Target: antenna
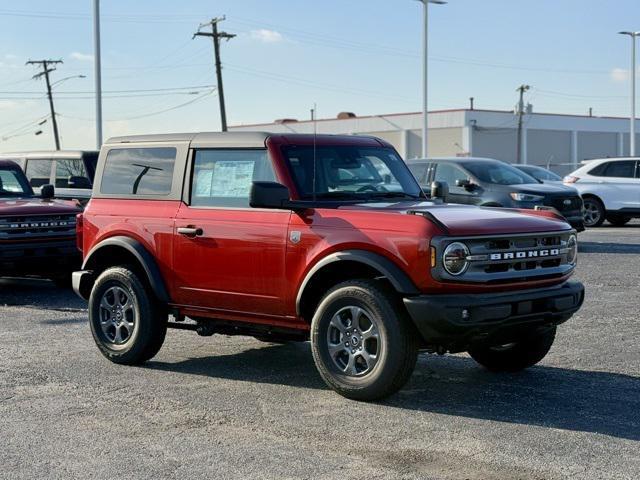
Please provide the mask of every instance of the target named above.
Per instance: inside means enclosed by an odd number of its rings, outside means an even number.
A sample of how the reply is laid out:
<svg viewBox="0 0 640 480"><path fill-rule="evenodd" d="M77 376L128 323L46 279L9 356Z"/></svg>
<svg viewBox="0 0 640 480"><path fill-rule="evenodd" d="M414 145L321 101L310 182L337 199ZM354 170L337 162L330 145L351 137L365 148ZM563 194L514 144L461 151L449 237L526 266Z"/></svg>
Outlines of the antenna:
<svg viewBox="0 0 640 480"><path fill-rule="evenodd" d="M316 160L316 147L317 129L316 114L317 106L315 102L311 112L311 119L313 123L313 171L312 184L313 182L312 191L313 201L316 202L316 192L317 188L316 183L317 161Z"/></svg>

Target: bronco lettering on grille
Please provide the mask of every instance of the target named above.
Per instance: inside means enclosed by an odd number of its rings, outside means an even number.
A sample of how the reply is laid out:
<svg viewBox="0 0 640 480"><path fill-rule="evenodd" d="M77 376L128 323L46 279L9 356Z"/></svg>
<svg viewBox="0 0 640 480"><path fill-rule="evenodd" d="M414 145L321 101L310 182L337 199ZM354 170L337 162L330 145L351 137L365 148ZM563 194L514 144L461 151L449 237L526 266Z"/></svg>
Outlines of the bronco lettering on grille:
<svg viewBox="0 0 640 480"><path fill-rule="evenodd" d="M554 249L532 250L526 251L510 252L498 253L494 253L490 255L490 260L494 261L520 259L556 256L560 254L559 249L555 248Z"/></svg>

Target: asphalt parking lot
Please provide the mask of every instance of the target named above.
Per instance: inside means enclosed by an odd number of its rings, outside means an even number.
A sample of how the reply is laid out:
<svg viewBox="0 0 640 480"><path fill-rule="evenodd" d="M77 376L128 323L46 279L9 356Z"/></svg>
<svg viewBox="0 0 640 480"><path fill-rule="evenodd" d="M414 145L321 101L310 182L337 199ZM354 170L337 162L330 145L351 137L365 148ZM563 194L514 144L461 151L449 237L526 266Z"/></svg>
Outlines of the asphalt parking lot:
<svg viewBox="0 0 640 480"><path fill-rule="evenodd" d="M44 281L0 280L0 478L214 478L521 479L634 479L640 477L640 221L625 228L599 228L580 234L581 252L577 276L588 288L585 307L561 329L553 349L541 364L521 374L491 374L478 367L468 356L421 356L413 378L402 392L380 404L365 404L346 400L326 388L314 368L308 344L274 345L243 337L200 338L192 332L170 331L160 355L141 368L112 365L98 353L90 334L84 302Z"/></svg>

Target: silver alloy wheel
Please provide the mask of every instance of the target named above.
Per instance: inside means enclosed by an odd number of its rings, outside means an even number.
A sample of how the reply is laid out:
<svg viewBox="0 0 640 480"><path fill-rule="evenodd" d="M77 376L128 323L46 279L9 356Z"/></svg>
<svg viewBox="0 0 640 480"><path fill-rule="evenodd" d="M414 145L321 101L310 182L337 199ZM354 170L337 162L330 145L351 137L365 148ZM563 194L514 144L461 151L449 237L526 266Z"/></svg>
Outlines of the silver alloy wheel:
<svg viewBox="0 0 640 480"><path fill-rule="evenodd" d="M136 325L136 315L134 306L131 298L131 294L121 287L115 286L105 291L100 302L100 312L99 316L101 329L107 341L117 345L121 345L127 342L133 335Z"/></svg>
<svg viewBox="0 0 640 480"><path fill-rule="evenodd" d="M584 221L586 226L591 226L596 224L600 220L601 214L600 210L597 205L593 202L585 199L584 206Z"/></svg>
<svg viewBox="0 0 640 480"><path fill-rule="evenodd" d="M327 333L328 352L335 366L344 373L350 376L362 376L370 372L377 363L382 348L380 334L376 320L367 310L356 306L347 306L339 310L331 319Z"/></svg>

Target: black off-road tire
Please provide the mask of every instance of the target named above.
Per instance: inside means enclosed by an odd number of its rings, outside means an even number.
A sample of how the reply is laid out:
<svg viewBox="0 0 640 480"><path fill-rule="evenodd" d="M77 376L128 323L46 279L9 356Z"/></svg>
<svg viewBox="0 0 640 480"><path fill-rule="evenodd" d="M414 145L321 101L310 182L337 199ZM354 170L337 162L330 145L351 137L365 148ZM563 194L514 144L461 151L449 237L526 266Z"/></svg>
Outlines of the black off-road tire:
<svg viewBox="0 0 640 480"><path fill-rule="evenodd" d="M489 370L496 372L516 372L530 367L536 364L546 356L554 342L556 331L556 326L544 331L527 337L517 342L502 346L487 346L472 348L468 353L475 361Z"/></svg>
<svg viewBox="0 0 640 480"><path fill-rule="evenodd" d="M622 227L628 223L631 219L631 217L627 217L622 215L612 214L610 214L606 216L606 220L611 224L614 226L618 227Z"/></svg>
<svg viewBox="0 0 640 480"><path fill-rule="evenodd" d="M154 357L160 349L166 336L168 314L165 306L160 303L154 295L145 279L140 277L133 269L127 266L120 266L110 268L101 273L94 284L89 300L89 321L92 333L97 346L103 355L114 363L130 365L140 364ZM114 287L123 291L128 297L131 303L130 309L135 315L135 324L129 337L123 344L117 344L109 340L101 325L101 303L106 293Z"/></svg>
<svg viewBox="0 0 640 480"><path fill-rule="evenodd" d="M594 197L587 197L583 199L584 211L584 223L585 227L599 227L604 223L606 216L606 212L604 206L600 200Z"/></svg>
<svg viewBox="0 0 640 480"><path fill-rule="evenodd" d="M418 335L406 312L405 308L396 292L374 280L347 280L328 291L318 306L311 325L311 344L314 361L321 376L328 386L344 397L357 400L370 401L386 397L401 389L410 377L416 364L418 348ZM347 337L333 326L332 322L343 312L351 312L352 310L365 312L358 322L366 324L371 316L371 325L375 325L378 336L378 341L370 337L364 340L368 332L358 334L367 356L374 342L378 353L374 364L370 369L350 374L346 373L348 366L344 370L340 368L330 353L331 343L329 336L332 332L341 339L334 348L341 348ZM372 360L365 361L355 346L355 364L369 364ZM350 359L353 355L350 347L337 355L346 355ZM368 329L369 334L374 330Z"/></svg>

